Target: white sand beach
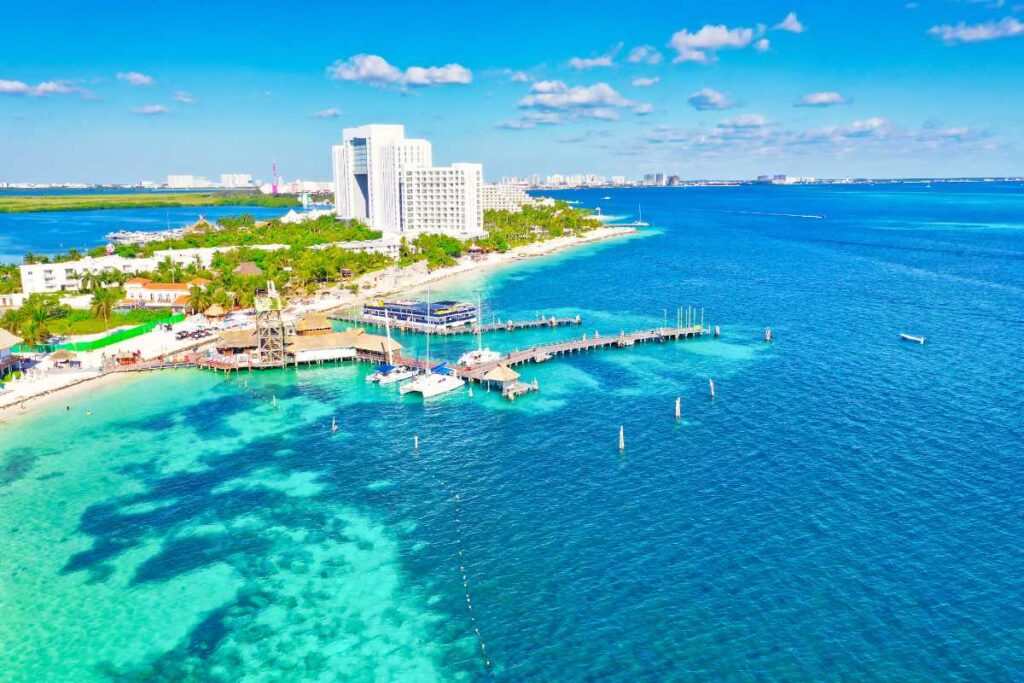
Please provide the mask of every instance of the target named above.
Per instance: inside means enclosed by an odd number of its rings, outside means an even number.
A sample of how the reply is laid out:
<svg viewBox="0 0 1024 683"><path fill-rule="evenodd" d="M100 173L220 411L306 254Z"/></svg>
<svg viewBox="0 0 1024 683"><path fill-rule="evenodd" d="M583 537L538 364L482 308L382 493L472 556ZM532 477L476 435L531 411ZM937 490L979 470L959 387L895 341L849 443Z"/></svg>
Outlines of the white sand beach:
<svg viewBox="0 0 1024 683"><path fill-rule="evenodd" d="M171 331L157 329L149 333L95 351L78 353L81 369L59 370L44 356L40 356L40 362L20 380L10 383L0 395L0 431L18 417L29 413L36 407L69 401L97 387L108 385L135 373L122 372L105 374L101 371L103 358L123 351L138 352L143 360L177 354L198 344L194 339L176 340L175 333L181 329L192 328L207 321L199 316L175 325ZM579 237L568 236L522 246L503 254L493 253L475 259L464 255L456 265L429 271L423 261L406 268L394 267L366 275L358 280L359 292L354 294L346 290L333 290L326 296L314 297L294 303L285 312L287 318L293 319L310 312L324 312L388 296L394 296L421 289L429 284L485 268L509 264L517 260L542 256L572 247L636 233L636 228L605 226L591 231Z"/></svg>

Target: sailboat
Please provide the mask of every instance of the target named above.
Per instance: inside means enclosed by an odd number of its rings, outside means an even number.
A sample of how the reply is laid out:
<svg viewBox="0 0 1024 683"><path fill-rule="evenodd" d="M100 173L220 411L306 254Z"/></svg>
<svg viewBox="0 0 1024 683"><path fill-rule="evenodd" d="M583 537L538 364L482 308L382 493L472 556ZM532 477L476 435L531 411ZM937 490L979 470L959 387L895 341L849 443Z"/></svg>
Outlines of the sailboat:
<svg viewBox="0 0 1024 683"><path fill-rule="evenodd" d="M638 220L633 225L640 226L649 226L648 222L643 221L642 214L642 208L640 204L638 204Z"/></svg>
<svg viewBox="0 0 1024 683"><path fill-rule="evenodd" d="M424 373L400 387L400 394L415 393L420 393L423 398L427 398L450 392L462 387L465 383L462 379L450 374L452 372L443 363L432 369L429 354L431 333L428 328L426 344L426 367ZM428 288L427 305L427 311L430 312L430 297Z"/></svg>
<svg viewBox="0 0 1024 683"><path fill-rule="evenodd" d="M384 351L386 364L379 366L376 372L366 377L366 381L371 382L377 382L382 385L387 385L415 377L416 371L412 369L393 365L392 341L391 336L389 318L385 309L385 324L387 340Z"/></svg>
<svg viewBox="0 0 1024 683"><path fill-rule="evenodd" d="M459 358L458 363L468 367L473 367L499 361L502 356L500 353L482 347L482 339L481 300L478 295L477 318L477 349L464 354Z"/></svg>

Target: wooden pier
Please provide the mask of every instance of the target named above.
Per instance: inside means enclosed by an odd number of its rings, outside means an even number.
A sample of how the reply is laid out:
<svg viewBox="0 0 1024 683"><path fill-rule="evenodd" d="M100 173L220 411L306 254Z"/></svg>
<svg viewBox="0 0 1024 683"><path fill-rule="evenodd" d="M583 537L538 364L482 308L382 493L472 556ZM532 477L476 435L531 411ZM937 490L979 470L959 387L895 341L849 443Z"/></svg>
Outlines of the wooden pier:
<svg viewBox="0 0 1024 683"><path fill-rule="evenodd" d="M469 381L481 382L487 372L498 365L515 366L530 363L539 363L556 357L600 349L630 347L638 344L654 342L662 343L666 341L700 337L708 331L698 325L686 327L663 327L609 336L598 335L548 344L535 346L528 349L514 351L504 356L498 361L472 367L456 366L455 370L458 376Z"/></svg>
<svg viewBox="0 0 1024 683"><path fill-rule="evenodd" d="M502 331L513 332L518 330L581 325L583 320L579 314L573 317L555 317L541 316L532 320L506 321L499 320L479 326L473 324L455 327L445 327L412 322L391 320L389 323L391 328L407 332L426 333L437 335L455 335L485 333ZM377 317L351 313L336 312L327 316L332 320L384 328L385 321Z"/></svg>

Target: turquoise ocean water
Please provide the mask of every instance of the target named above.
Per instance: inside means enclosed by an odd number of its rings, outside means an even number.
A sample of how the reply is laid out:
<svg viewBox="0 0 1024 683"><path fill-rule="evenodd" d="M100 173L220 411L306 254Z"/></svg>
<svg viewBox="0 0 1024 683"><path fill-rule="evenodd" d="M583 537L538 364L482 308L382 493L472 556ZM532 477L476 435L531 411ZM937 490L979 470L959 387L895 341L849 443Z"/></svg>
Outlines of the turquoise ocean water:
<svg viewBox="0 0 1024 683"><path fill-rule="evenodd" d="M433 294L476 297L500 317L581 313L584 331L608 334L660 324L679 305L705 307L706 320L722 327L722 337L573 356L522 371L541 391L513 404L478 390L424 402L361 381L369 368L345 364L225 377L188 370L135 377L0 428L0 681L124 681L358 681L993 680L1024 679L1024 232L1024 189L1019 185L967 185L578 191L561 195L624 217L641 205L650 226L641 234L450 281ZM486 336L491 348L508 349L581 333L572 328ZM473 340L447 337L432 344L432 356L455 359ZM925 335L925 346L898 341L900 331ZM617 452L619 424L625 427L626 453ZM682 420L672 418L675 397L682 397ZM776 332L772 345L760 340L767 324ZM402 335L400 342L419 349L422 339Z"/></svg>

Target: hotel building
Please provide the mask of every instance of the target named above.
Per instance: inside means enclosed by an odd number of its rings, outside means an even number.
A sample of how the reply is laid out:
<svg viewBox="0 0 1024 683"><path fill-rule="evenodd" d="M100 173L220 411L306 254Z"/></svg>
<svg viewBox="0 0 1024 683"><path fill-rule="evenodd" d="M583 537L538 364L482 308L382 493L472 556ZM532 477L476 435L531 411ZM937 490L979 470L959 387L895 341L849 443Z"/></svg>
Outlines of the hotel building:
<svg viewBox="0 0 1024 683"><path fill-rule="evenodd" d="M427 140L405 138L404 126L374 124L343 130L343 144L332 146L332 162L336 212L340 218L361 220L388 236L412 238L421 233L440 233L463 239L483 236L481 196L483 173L481 164L458 163L445 167L432 166L432 146Z"/></svg>

